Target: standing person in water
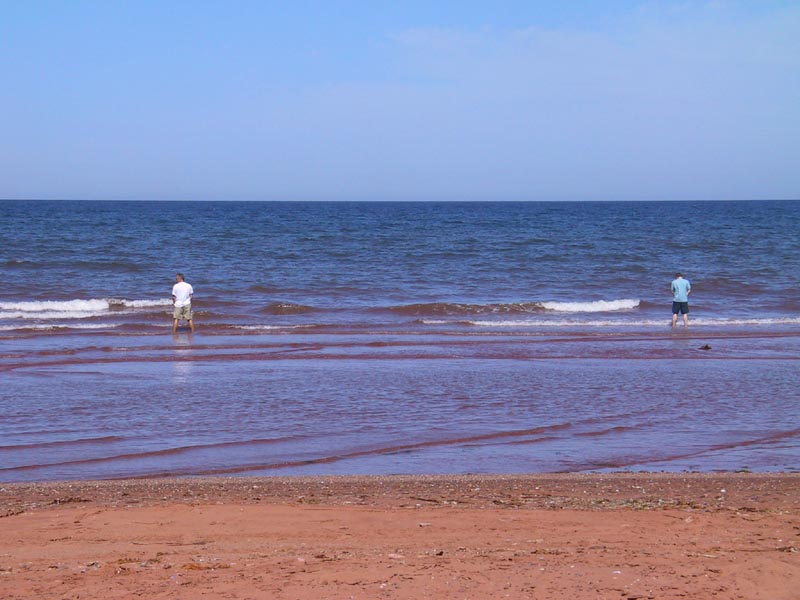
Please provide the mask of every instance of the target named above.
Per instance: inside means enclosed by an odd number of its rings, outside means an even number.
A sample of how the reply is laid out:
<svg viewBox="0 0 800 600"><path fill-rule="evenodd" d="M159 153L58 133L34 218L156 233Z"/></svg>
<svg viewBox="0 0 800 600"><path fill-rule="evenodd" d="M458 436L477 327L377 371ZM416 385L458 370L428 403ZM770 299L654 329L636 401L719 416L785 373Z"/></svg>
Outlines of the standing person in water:
<svg viewBox="0 0 800 600"><path fill-rule="evenodd" d="M684 326L688 328L688 316L689 310L688 297L691 292L691 283L686 279L684 279L682 273L676 273L675 278L671 284L671 290L673 294L672 313L672 327L674 328L677 323L678 315L682 313Z"/></svg>
<svg viewBox="0 0 800 600"><path fill-rule="evenodd" d="M182 273L177 273L175 278L176 282L172 289L172 300L174 308L173 317L173 333L177 331L180 320L187 320L190 330L194 333L194 328L192 310L193 288L190 284L186 282Z"/></svg>

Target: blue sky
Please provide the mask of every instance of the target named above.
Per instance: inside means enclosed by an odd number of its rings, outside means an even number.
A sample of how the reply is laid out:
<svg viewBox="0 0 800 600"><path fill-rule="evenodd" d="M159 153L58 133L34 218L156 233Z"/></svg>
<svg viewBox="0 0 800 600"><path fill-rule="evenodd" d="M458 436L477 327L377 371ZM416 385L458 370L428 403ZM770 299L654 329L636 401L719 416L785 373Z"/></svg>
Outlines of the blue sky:
<svg viewBox="0 0 800 600"><path fill-rule="evenodd" d="M607 200L800 198L800 3L789 1L656 2L617 0L575 2L495 1L157 1L3 0L0 21L0 198L311 200Z"/></svg>

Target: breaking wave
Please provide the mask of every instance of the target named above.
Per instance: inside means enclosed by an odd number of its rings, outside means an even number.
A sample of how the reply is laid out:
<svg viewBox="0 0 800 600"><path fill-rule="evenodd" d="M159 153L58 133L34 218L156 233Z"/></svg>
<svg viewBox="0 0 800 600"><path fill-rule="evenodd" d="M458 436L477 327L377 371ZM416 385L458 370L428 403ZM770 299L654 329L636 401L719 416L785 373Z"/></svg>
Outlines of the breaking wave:
<svg viewBox="0 0 800 600"><path fill-rule="evenodd" d="M577 313L608 312L637 309L641 301L637 299L618 299L608 301L604 300L581 302L563 302L555 301L512 303L473 304L467 303L423 303L395 306L388 309L392 312L403 315L416 316L449 316L515 314L533 314L547 311Z"/></svg>
<svg viewBox="0 0 800 600"><path fill-rule="evenodd" d="M636 299L620 299L608 301L602 300L586 302L542 302L541 306L546 310L561 312L609 312L625 310L632 310L638 308L640 304L640 300Z"/></svg>
<svg viewBox="0 0 800 600"><path fill-rule="evenodd" d="M153 300L132 300L108 298L102 299L51 301L0 302L0 319L36 319L41 320L64 319L81 319L104 316L112 312L120 312L156 308L160 309L171 305L171 301L167 299Z"/></svg>

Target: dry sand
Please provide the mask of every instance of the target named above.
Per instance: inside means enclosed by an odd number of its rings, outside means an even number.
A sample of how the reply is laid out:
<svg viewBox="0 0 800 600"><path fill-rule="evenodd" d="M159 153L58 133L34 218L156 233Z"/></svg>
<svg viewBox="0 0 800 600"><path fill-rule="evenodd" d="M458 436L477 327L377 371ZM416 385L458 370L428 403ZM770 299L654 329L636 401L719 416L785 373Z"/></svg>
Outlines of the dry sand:
<svg viewBox="0 0 800 600"><path fill-rule="evenodd" d="M0 484L0 595L1 599L212 598L261 599L467 599L526 598L549 599L800 599L800 475L598 474L590 475L262 478L154 480L34 484Z"/></svg>

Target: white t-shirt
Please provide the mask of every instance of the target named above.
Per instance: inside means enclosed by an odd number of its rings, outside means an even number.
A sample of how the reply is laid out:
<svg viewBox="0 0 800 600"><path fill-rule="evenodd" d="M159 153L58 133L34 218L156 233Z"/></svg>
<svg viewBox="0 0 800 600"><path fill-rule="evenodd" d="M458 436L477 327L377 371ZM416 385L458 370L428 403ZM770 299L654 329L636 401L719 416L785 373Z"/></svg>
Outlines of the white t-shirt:
<svg viewBox="0 0 800 600"><path fill-rule="evenodd" d="M193 288L188 282L183 281L175 284L172 290L172 294L175 298L174 306L179 307L186 306L190 304L193 293Z"/></svg>

